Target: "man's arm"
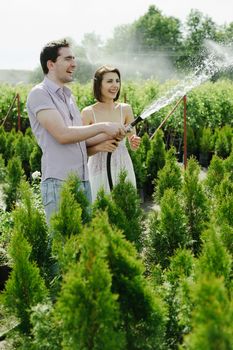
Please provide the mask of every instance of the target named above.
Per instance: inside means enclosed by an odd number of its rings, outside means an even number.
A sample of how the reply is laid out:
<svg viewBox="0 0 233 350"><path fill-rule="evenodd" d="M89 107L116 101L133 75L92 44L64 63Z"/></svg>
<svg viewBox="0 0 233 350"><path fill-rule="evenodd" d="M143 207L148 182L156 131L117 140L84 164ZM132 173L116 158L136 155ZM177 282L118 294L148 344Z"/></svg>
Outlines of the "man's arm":
<svg viewBox="0 0 233 350"><path fill-rule="evenodd" d="M46 129L59 143L64 144L74 143L86 140L97 135L102 133L106 134L112 138L116 138L120 135L124 135L124 130L120 124L107 122L90 125L82 126L73 126L67 127L64 122L60 114L57 110L53 109L45 109L47 110L42 110L37 113L37 118L42 127Z"/></svg>

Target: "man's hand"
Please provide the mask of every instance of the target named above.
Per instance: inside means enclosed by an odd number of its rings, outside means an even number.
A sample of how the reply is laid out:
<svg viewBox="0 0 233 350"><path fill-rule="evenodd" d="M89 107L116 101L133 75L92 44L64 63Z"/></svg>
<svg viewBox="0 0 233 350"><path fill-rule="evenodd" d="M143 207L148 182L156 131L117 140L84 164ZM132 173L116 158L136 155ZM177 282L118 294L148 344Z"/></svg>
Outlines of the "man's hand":
<svg viewBox="0 0 233 350"><path fill-rule="evenodd" d="M122 125L118 123L106 122L106 131L105 129L106 134L107 134L113 138L118 139L122 139L126 134L125 129Z"/></svg>

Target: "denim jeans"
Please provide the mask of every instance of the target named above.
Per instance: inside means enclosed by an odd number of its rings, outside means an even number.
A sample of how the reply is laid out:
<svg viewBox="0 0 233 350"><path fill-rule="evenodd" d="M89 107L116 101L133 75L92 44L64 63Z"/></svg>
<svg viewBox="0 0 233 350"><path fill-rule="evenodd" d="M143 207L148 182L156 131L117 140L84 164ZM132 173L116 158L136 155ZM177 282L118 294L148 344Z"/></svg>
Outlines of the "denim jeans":
<svg viewBox="0 0 233 350"><path fill-rule="evenodd" d="M60 194L61 188L64 183L64 181L57 179L51 178L49 178L42 182L41 181L41 185L42 201L44 206L46 217L47 224L49 225L51 216L53 213L57 212L59 208ZM83 190L90 204L91 202L91 190L89 181L84 181L80 183Z"/></svg>

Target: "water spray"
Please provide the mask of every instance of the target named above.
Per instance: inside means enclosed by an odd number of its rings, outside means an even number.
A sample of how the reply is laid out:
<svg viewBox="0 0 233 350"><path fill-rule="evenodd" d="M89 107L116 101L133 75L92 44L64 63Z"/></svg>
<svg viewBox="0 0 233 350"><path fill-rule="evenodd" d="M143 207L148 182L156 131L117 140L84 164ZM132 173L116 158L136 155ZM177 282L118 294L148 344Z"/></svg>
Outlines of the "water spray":
<svg viewBox="0 0 233 350"><path fill-rule="evenodd" d="M170 116L173 112L176 107L180 102L180 100L186 97L187 93L208 80L217 73L225 70L232 66L233 66L232 51L217 44L206 40L207 57L200 66L193 72L195 73L189 75L172 89L168 91L166 95L154 101L143 111L141 115L136 118L133 122L126 126L126 133L131 132L136 125L164 107L168 105L179 98L179 100L176 105L168 116ZM110 165L111 159L111 153L108 153L107 158L107 168L110 190L112 190L113 185L111 175Z"/></svg>

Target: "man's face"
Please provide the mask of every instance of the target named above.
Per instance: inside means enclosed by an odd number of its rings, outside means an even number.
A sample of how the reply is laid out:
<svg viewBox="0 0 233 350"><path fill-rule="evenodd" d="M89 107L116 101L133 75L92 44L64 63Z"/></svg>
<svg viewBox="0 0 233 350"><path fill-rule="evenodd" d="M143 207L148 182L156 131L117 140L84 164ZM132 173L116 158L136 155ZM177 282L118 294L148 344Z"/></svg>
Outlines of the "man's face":
<svg viewBox="0 0 233 350"><path fill-rule="evenodd" d="M76 60L73 53L71 49L67 47L60 48L59 55L56 60L57 61L52 64L51 73L52 73L55 80L59 83L64 84L72 81L73 79L73 74L77 65Z"/></svg>

